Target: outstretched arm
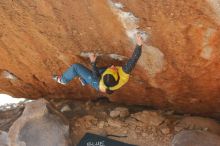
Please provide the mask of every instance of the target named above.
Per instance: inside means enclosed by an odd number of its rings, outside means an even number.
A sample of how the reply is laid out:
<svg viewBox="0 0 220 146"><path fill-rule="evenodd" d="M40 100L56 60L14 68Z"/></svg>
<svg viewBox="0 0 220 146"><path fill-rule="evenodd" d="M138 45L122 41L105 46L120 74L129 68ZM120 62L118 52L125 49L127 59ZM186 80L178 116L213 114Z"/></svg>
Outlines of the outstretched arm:
<svg viewBox="0 0 220 146"><path fill-rule="evenodd" d="M143 42L141 36L139 35L138 34L136 38L137 44L135 48L131 58L130 58L124 66L122 66L123 71L128 74L131 73L131 72L134 68L138 60L141 55L142 51L142 46Z"/></svg>
<svg viewBox="0 0 220 146"><path fill-rule="evenodd" d="M97 67L96 66L96 60L97 56L95 54L91 53L89 56L91 62L92 68L92 73L94 77L100 77L100 74Z"/></svg>

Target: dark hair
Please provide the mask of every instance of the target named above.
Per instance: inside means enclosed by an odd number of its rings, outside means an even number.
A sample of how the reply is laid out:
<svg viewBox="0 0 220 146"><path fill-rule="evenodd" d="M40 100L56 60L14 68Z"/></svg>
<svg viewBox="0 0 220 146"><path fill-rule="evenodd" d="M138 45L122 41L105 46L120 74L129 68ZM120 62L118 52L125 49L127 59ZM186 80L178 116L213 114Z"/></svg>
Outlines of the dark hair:
<svg viewBox="0 0 220 146"><path fill-rule="evenodd" d="M103 80L104 84L108 87L112 87L116 85L118 82L119 81L116 81L114 77L112 76L114 75L108 74L107 74L103 76Z"/></svg>

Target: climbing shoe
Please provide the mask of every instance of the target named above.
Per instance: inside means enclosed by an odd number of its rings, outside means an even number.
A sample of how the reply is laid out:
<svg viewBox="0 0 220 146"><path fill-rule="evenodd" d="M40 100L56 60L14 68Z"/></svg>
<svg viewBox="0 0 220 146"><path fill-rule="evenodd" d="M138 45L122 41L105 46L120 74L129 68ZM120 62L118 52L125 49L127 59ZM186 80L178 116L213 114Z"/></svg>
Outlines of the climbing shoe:
<svg viewBox="0 0 220 146"><path fill-rule="evenodd" d="M79 77L80 83L81 81L82 86L85 86L86 84L86 82L83 78Z"/></svg>
<svg viewBox="0 0 220 146"><path fill-rule="evenodd" d="M54 80L59 83L64 85L67 84L63 82L61 76L55 75L53 75L53 80Z"/></svg>

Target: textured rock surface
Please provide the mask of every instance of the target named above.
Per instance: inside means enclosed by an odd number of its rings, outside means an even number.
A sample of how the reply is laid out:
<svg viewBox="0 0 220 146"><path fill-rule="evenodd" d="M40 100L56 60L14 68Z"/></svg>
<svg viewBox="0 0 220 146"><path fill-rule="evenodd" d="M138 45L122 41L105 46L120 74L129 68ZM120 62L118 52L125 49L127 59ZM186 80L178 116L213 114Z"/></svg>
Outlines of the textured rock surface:
<svg viewBox="0 0 220 146"><path fill-rule="evenodd" d="M80 140L87 132L94 133L127 143L129 143L140 146L171 146L172 139L176 134L182 130L199 130L205 133L209 132L215 134L220 133L219 124L213 120L208 118L183 116L179 115L171 114L171 112L155 111L148 111L158 114L153 119L151 114L145 114L149 109L145 108L140 109L140 106L126 106L128 110L133 113L124 118L111 118L109 113L113 110L118 109L117 107L126 107L121 104L107 102L103 102L103 100L100 100L91 102L87 102L76 100L53 100L53 105L59 110L68 105L71 109L71 111L64 111L63 114L67 117L70 122L70 128L71 138L73 142L73 145L77 145ZM13 110L8 114L7 118L1 114L5 115L5 111L0 113L1 120L0 122L0 131L9 131L5 130L5 124L10 127L13 123L2 123L1 121L9 121L9 119L17 119L17 111ZM191 141L190 136L196 138L201 135L197 133L197 137L190 133L186 133L185 136L186 140ZM153 123L157 120L154 119L162 119L159 117L163 117L164 121L160 124L147 124L149 123ZM1 144L1 137L5 142L7 134L2 135L0 134L0 146ZM144 117L143 121L138 120L132 115L135 115L138 114L138 117ZM181 143L183 139L179 139L177 135L175 138ZM175 130L178 124L180 130Z"/></svg>
<svg viewBox="0 0 220 146"><path fill-rule="evenodd" d="M93 102L89 103L90 109L83 108L87 105L77 102L73 102L74 106L73 107L70 101L70 105L74 112L72 112L72 116L70 124L71 126L73 143L77 144L87 131L88 132L93 133L104 136L123 142L140 146L170 146L171 142L174 132L172 129L174 125L169 119L165 118L166 119L163 123L159 125L153 124L148 123L154 123L156 118L159 119L164 116L157 111L149 111L152 112L158 112L158 116L153 118L151 114L146 114L146 111L142 111L142 110L137 113L140 117L145 117L144 121L148 118L148 122L145 122L137 120L130 114L124 118L118 117L111 118L110 111L123 107L123 106L116 105L113 103ZM139 110L134 107L130 106L126 108L130 111ZM108 114L103 115L103 112L105 112ZM173 117L172 121L176 119Z"/></svg>
<svg viewBox="0 0 220 146"><path fill-rule="evenodd" d="M220 136L218 135L213 134L208 132L200 131L183 131L174 136L174 137L172 141L172 146L219 146L220 144Z"/></svg>
<svg viewBox="0 0 220 146"><path fill-rule="evenodd" d="M69 138L69 126L67 120L55 110L54 110L52 106L42 99L38 100L31 103L27 103L27 104L21 117L16 120L10 128L8 133L9 145L12 146L44 146L42 145L49 146L68 146L72 143L71 142Z"/></svg>
<svg viewBox="0 0 220 146"><path fill-rule="evenodd" d="M219 122L214 120L214 119L199 117L186 117L182 119L181 119L179 123L175 126L178 127L181 129L188 129L203 130L211 132L216 134L220 134L220 127Z"/></svg>
<svg viewBox="0 0 220 146"><path fill-rule="evenodd" d="M20 107L19 107L5 111L1 111L0 114L0 130L7 131L8 131L10 127L15 121L15 120L21 116L24 108L21 104Z"/></svg>
<svg viewBox="0 0 220 146"><path fill-rule="evenodd" d="M0 0L0 56L1 60L0 65L0 91L6 93L19 97L34 98L39 98L43 96L57 98L94 98L98 96L104 96L88 86L82 88L78 80L75 80L66 86L58 85L51 80L52 73L61 73L70 65L75 62L79 62L88 65L89 60L85 57L88 52L95 52L100 53L98 65L122 64L131 53L133 49L132 36L138 29L147 33L146 42L142 56L128 84L109 97L113 101L135 104L144 104L156 107L173 109L179 112L185 112L207 114L215 116L219 116L220 110L220 100L219 96L220 82L220 32L219 28L220 22L220 17L219 0L212 1L210 0L193 0L189 1L183 0L174 0L164 1L158 0L144 1L137 1L117 0L117 5L105 0L69 0L61 1L45 0L35 1L15 0L11 1L5 0Z"/></svg>
<svg viewBox="0 0 220 146"><path fill-rule="evenodd" d="M7 132L1 131L0 132L0 146L8 146L8 136Z"/></svg>
<svg viewBox="0 0 220 146"><path fill-rule="evenodd" d="M129 116L129 112L127 108L123 107L118 107L116 108L110 112L110 117L114 118L119 117L124 118L128 116Z"/></svg>
<svg viewBox="0 0 220 146"><path fill-rule="evenodd" d="M142 111L144 112L139 112L132 115L131 117L132 117L138 121L139 121L146 124L150 126L155 125L153 126L158 126L162 123L164 122L165 118L158 113L159 112L151 111Z"/></svg>

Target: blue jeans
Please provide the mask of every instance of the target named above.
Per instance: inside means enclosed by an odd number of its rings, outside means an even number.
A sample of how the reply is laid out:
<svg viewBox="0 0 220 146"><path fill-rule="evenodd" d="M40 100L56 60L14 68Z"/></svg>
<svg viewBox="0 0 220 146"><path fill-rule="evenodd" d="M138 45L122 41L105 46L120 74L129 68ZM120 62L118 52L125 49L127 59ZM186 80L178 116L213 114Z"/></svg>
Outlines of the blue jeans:
<svg viewBox="0 0 220 146"><path fill-rule="evenodd" d="M68 83L69 82L76 77L80 77L83 81L85 84L89 84L90 85L97 90L99 90L99 84L100 78L96 76L93 75L91 70L81 64L77 63L76 63L72 65L63 73L61 80L65 83ZM106 68L100 68L99 71L101 73L103 73Z"/></svg>

